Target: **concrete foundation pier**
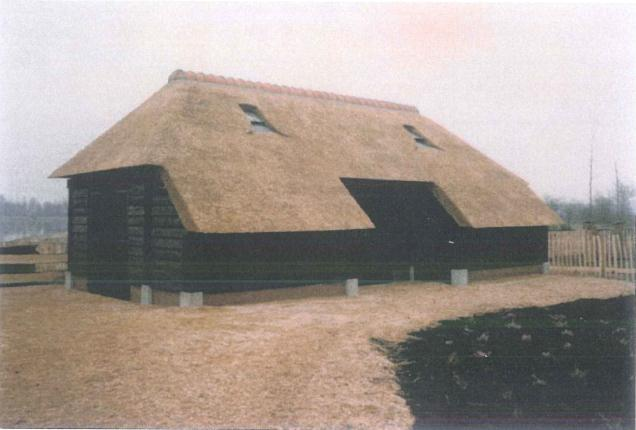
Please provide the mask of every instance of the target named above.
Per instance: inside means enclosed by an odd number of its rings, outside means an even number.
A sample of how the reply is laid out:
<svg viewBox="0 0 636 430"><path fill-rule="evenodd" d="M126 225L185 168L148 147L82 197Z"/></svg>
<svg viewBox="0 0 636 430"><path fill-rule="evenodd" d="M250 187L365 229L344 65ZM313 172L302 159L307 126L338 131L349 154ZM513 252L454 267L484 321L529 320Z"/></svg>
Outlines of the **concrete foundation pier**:
<svg viewBox="0 0 636 430"><path fill-rule="evenodd" d="M73 285L72 275L70 271L66 271L65 274L65 280L64 285L65 289L72 289Z"/></svg>
<svg viewBox="0 0 636 430"><path fill-rule="evenodd" d="M452 269L451 272L451 285L456 286L466 286L468 283L468 270L466 269Z"/></svg>
<svg viewBox="0 0 636 430"><path fill-rule="evenodd" d="M548 274L550 270L550 263L548 262L543 262L542 265L541 270L542 274Z"/></svg>
<svg viewBox="0 0 636 430"><path fill-rule="evenodd" d="M148 305L152 304L152 288L148 285L141 285L140 296L140 304L144 305Z"/></svg>
<svg viewBox="0 0 636 430"><path fill-rule="evenodd" d="M351 297L359 296L358 295L358 280L357 278L353 278L351 279L347 279L345 283L345 292L346 296Z"/></svg>
<svg viewBox="0 0 636 430"><path fill-rule="evenodd" d="M179 307L198 307L203 305L203 292L185 292L181 291L179 294Z"/></svg>

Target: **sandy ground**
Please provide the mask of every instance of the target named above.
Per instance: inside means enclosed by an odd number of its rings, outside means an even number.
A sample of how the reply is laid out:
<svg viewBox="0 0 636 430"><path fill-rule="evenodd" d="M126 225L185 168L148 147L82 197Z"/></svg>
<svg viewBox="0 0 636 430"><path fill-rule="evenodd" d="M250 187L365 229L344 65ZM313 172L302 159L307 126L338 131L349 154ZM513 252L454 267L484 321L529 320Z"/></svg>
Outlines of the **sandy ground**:
<svg viewBox="0 0 636 430"><path fill-rule="evenodd" d="M403 283L363 288L359 298L338 297L275 302L242 306L189 309L143 306L53 286L0 289L0 427L207 427L408 428L414 420L399 393L392 365L370 339L402 340L409 332L444 319L514 307L549 305L581 298L606 298L635 292L633 286L617 281L548 275L475 283L464 289L436 283Z"/></svg>

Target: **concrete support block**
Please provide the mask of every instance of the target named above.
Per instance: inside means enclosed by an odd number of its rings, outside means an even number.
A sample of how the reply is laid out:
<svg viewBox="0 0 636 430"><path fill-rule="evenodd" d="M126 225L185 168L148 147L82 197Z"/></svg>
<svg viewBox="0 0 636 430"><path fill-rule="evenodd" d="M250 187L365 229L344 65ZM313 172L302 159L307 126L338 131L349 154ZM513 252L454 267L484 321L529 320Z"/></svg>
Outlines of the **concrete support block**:
<svg viewBox="0 0 636 430"><path fill-rule="evenodd" d="M150 286L146 285L141 285L140 298L140 304L144 305L148 305L152 304L152 290Z"/></svg>
<svg viewBox="0 0 636 430"><path fill-rule="evenodd" d="M198 307L203 305L203 292L183 292L183 291L179 293L179 307Z"/></svg>
<svg viewBox="0 0 636 430"><path fill-rule="evenodd" d="M550 270L550 264L549 262L545 262L543 263L542 264L542 274L548 274Z"/></svg>
<svg viewBox="0 0 636 430"><path fill-rule="evenodd" d="M65 289L72 289L73 285L72 275L70 271L66 271L65 274L65 284L64 282Z"/></svg>
<svg viewBox="0 0 636 430"><path fill-rule="evenodd" d="M458 286L464 286L468 284L468 270L466 269L452 269L451 272L451 285Z"/></svg>
<svg viewBox="0 0 636 430"><path fill-rule="evenodd" d="M415 279L415 271L414 266L410 266L409 269L409 281L414 281Z"/></svg>
<svg viewBox="0 0 636 430"><path fill-rule="evenodd" d="M347 279L345 283L345 292L346 296L351 297L359 296L358 295L358 280L357 278L353 278L351 279Z"/></svg>

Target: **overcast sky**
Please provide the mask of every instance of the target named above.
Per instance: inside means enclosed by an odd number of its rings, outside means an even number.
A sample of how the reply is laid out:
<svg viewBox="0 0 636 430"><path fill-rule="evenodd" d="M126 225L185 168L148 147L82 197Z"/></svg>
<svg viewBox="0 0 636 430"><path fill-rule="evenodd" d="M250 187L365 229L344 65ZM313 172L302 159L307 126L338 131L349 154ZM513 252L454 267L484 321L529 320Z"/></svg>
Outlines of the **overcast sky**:
<svg viewBox="0 0 636 430"><path fill-rule="evenodd" d="M177 68L411 104L529 182L537 194L587 200L590 148L594 147L594 187L597 192L611 191L615 178L614 163L622 179L636 184L636 8L632 5L564 5L445 5L383 3L307 4L191 3L46 3L0 1L0 193L13 197L63 198L66 194L65 180L46 179L51 172L165 84L170 73Z"/></svg>

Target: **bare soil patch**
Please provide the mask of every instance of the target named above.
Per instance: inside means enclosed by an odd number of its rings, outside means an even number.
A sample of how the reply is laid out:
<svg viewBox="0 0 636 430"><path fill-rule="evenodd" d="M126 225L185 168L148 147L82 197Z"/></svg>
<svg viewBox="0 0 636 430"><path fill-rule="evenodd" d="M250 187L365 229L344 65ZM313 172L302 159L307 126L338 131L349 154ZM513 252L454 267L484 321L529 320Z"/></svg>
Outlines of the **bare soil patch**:
<svg viewBox="0 0 636 430"><path fill-rule="evenodd" d="M438 326L410 333L404 342L386 346L394 362L399 363L396 370L405 399L416 418L415 429L442 428L448 430L507 429L634 429L634 318L635 306L634 295L604 299L583 299L551 306L520 308L443 321Z"/></svg>
<svg viewBox="0 0 636 430"><path fill-rule="evenodd" d="M0 289L0 427L193 427L409 428L415 422L395 382L394 366L370 339L403 340L407 333L443 320L509 308L550 305L585 298L606 298L634 293L634 287L620 281L550 275L521 277L489 282L479 282L462 289L439 283L403 283L362 288L359 298L330 297L237 306L190 309L144 306L53 286Z"/></svg>

